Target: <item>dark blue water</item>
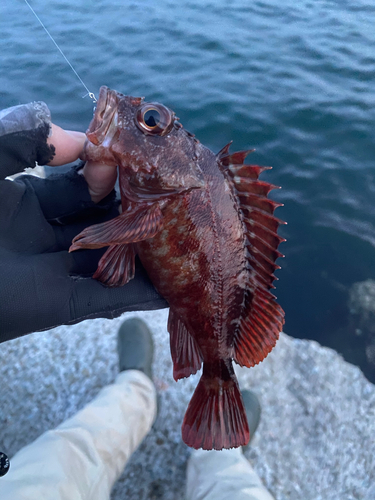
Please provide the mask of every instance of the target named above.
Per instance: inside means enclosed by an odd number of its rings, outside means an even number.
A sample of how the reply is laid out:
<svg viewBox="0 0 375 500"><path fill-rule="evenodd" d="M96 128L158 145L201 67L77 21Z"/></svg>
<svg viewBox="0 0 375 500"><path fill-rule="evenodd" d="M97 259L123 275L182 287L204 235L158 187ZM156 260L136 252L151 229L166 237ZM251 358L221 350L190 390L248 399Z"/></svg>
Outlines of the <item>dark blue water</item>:
<svg viewBox="0 0 375 500"><path fill-rule="evenodd" d="M262 178L283 187L273 195L285 204L276 214L289 223L281 231L288 241L280 248L285 253L276 293L286 313L285 332L294 336L315 339L342 352L349 361L359 364L369 378L375 380L375 335L359 316L351 314L347 305L350 289L354 283L375 278L375 126L375 4L369 0L260 1L238 0L162 1L52 0L29 0L90 90L96 92L102 83L127 94L138 95L162 102L175 110L184 126L215 152L233 138L233 149L256 148L251 162L274 167ZM51 109L54 121L64 127L85 130L92 116L92 104L83 87L23 1L2 0L0 10L0 106L5 107L32 100L45 100Z"/></svg>

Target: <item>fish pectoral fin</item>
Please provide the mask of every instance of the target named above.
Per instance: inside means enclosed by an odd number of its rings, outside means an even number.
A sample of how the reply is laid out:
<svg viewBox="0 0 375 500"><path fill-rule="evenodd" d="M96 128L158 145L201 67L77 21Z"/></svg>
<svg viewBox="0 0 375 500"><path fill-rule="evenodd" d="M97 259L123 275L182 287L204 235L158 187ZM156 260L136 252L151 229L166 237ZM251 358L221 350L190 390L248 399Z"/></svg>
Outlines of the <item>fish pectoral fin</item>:
<svg viewBox="0 0 375 500"><path fill-rule="evenodd" d="M173 364L173 376L176 381L194 374L200 369L202 361L202 357L199 346L195 339L189 332L177 313L176 313L170 308L168 320L168 330L170 334L170 347Z"/></svg>
<svg viewBox="0 0 375 500"><path fill-rule="evenodd" d="M218 450L242 446L246 445L249 441L250 435L246 413L236 377L230 360L216 360L212 364L204 363L202 376L194 393L187 409L182 426L182 437L184 442L195 449L202 448L206 450L214 449Z"/></svg>
<svg viewBox="0 0 375 500"><path fill-rule="evenodd" d="M135 257L136 253L133 244L123 244L121 245L111 245L107 250L100 260L96 271L92 278L99 280L102 283L109 287L116 287L125 285L129 281L134 278L135 270Z"/></svg>
<svg viewBox="0 0 375 500"><path fill-rule="evenodd" d="M125 212L110 221L99 224L93 225L85 229L73 239L69 252L82 248L101 248L105 246L116 244L117 245L137 242L151 238L162 229L162 224L163 216L158 203L150 205L141 204L131 207Z"/></svg>

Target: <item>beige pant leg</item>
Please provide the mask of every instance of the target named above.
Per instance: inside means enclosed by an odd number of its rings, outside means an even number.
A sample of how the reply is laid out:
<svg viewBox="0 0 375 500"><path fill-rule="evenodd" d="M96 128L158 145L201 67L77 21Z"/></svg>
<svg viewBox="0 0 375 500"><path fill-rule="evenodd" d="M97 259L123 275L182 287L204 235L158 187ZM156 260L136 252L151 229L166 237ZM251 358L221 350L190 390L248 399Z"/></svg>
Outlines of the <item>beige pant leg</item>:
<svg viewBox="0 0 375 500"><path fill-rule="evenodd" d="M187 489L186 500L274 500L270 493L266 489L258 476L244 456L240 448L227 450L215 451L194 450L189 460L187 470Z"/></svg>
<svg viewBox="0 0 375 500"><path fill-rule="evenodd" d="M54 429L43 434L34 442L22 449L12 458L9 473L0 480L0 500L108 500L112 486L122 472L127 461L149 431L156 415L156 392L153 384L149 378L137 369L120 372L114 384L104 387L93 401L73 417Z"/></svg>

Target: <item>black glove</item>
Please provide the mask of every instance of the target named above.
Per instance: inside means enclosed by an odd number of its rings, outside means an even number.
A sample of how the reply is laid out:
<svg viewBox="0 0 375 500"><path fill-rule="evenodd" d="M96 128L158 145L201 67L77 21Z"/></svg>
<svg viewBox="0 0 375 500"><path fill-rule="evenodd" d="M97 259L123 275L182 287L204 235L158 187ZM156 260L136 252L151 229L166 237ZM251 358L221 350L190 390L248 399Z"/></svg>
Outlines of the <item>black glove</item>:
<svg viewBox="0 0 375 500"><path fill-rule="evenodd" d="M49 130L49 111L42 102L29 105L10 108L12 120L6 110L0 113L0 342L24 335L31 332L44 330L63 324L73 324L89 318L114 318L126 311L158 309L168 307L167 303L156 291L139 261L136 264L135 278L122 288L107 288L91 278L105 249L95 250L83 250L69 254L68 249L74 236L89 225L109 220L118 214L114 191L98 204L92 203L85 179L78 173L79 167L73 168L67 173L54 175L44 179L24 174L15 180L2 180L7 176L28 167L34 167L36 161L41 164L48 162L53 156L53 149L45 143Z"/></svg>

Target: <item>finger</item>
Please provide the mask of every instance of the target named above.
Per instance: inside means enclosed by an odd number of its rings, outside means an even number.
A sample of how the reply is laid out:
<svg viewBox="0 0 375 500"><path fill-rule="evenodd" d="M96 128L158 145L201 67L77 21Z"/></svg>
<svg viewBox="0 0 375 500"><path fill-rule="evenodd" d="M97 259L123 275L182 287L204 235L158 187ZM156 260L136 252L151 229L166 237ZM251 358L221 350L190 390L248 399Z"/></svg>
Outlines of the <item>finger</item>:
<svg viewBox="0 0 375 500"><path fill-rule="evenodd" d="M70 274L76 265L76 260L66 251L51 254L25 255L20 259L19 255L8 253L2 256L0 267L1 282L0 293L0 343L32 332L44 330L64 324L68 324L81 317L80 308L90 311L93 292L96 296L92 303L95 310L101 310L101 285L97 282L90 286L79 286L75 293L76 284L81 278L75 277ZM90 282L94 280L87 278Z"/></svg>
<svg viewBox="0 0 375 500"><path fill-rule="evenodd" d="M108 288L92 278L87 278L74 281L73 292L71 299L72 323L76 323L85 319L94 318L114 318L119 316L124 312L128 311L149 310L161 309L169 306L166 300L159 295L149 279L145 271L142 267L136 267L135 278L122 287L114 288Z"/></svg>
<svg viewBox="0 0 375 500"><path fill-rule="evenodd" d="M50 251L54 251L69 250L73 239L86 228L92 225L108 221L119 215L117 204L113 204L110 209L106 206L101 209L100 205L94 206L90 214L86 212L81 213L69 218L68 220L64 219L64 224L51 226L54 232L56 244L55 248Z"/></svg>
<svg viewBox="0 0 375 500"><path fill-rule="evenodd" d="M163 308L168 306L167 302L156 292L143 268L137 267L135 278L122 288L107 288L91 278L79 278L68 275L75 264L72 255L65 252L24 256L21 260L17 254L11 255L7 252L1 259L0 315L0 343L32 332L45 330L59 325L76 323L89 318L113 318L125 311L136 310L147 310Z"/></svg>
<svg viewBox="0 0 375 500"><path fill-rule="evenodd" d="M104 254L107 249L106 247L101 249L89 250L83 250L75 252L70 253L71 257L69 264L69 274L72 276L90 277L94 274L97 269L99 262L101 258Z"/></svg>
<svg viewBox="0 0 375 500"><path fill-rule="evenodd" d="M52 254L23 255L21 259L18 254L9 252L1 255L0 270L1 279L0 296L0 342L8 340L36 331L47 329L67 322L70 317L70 299L73 285L68 273L70 262L67 252Z"/></svg>
<svg viewBox="0 0 375 500"><path fill-rule="evenodd" d="M75 168L71 168L68 172L61 174L57 174L44 179L33 176L23 176L18 180L31 188L37 197L41 208L46 219L50 221L57 218L78 217L82 214L88 217L105 213L113 204L115 197L115 192L111 195L100 204L94 204L91 198L86 181L83 176L78 173ZM90 224L89 220L86 225Z"/></svg>
<svg viewBox="0 0 375 500"><path fill-rule="evenodd" d="M67 131L52 123L51 126L51 134L47 139L47 143L54 146L55 150L55 156L47 165L55 166L62 165L76 161L80 156L82 152L84 144L86 140L86 136L84 133L75 131Z"/></svg>
<svg viewBox="0 0 375 500"><path fill-rule="evenodd" d="M103 163L92 161L87 161L82 171L82 173L85 178L88 185L92 201L96 203L100 202L101 200L111 192L115 185L117 178L117 166L111 166Z"/></svg>

